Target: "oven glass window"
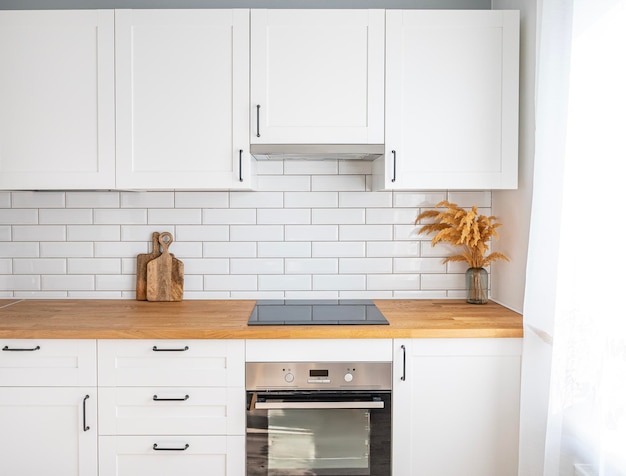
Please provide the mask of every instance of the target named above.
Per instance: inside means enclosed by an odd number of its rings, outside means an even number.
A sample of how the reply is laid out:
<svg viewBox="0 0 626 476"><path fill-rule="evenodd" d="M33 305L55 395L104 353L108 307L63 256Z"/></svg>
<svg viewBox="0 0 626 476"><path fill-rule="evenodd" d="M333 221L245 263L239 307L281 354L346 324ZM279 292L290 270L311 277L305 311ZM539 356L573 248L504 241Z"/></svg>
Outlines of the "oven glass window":
<svg viewBox="0 0 626 476"><path fill-rule="evenodd" d="M312 474L345 474L355 475L360 474L369 475L370 457L370 411L359 409L292 409L288 410L268 410L268 475L297 474L295 471L316 471Z"/></svg>

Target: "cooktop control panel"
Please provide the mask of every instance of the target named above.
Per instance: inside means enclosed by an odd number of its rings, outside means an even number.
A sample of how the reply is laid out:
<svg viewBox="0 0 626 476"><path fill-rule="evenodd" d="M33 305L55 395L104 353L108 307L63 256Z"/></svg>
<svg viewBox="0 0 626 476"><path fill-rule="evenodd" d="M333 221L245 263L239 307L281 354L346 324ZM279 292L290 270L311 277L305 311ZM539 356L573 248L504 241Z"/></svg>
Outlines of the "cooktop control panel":
<svg viewBox="0 0 626 476"><path fill-rule="evenodd" d="M283 363L271 362L248 362L246 366L246 390L306 389L326 389L330 390L345 389L355 390L360 389L391 389L392 364L388 362L324 362L320 363L302 362Z"/></svg>

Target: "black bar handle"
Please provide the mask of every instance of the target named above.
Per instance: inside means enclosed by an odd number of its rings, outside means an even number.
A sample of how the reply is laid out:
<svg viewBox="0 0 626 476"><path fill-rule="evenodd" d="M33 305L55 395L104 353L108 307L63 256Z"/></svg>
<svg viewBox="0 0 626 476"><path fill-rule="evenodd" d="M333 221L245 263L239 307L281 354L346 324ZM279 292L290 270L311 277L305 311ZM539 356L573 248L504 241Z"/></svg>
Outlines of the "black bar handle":
<svg viewBox="0 0 626 476"><path fill-rule="evenodd" d="M189 349L188 345L183 348L171 348L173 349L165 348L158 348L157 346L153 346L152 350L155 352L183 352L189 350Z"/></svg>
<svg viewBox="0 0 626 476"><path fill-rule="evenodd" d="M392 183L396 181L396 151L394 150L392 150L393 158L393 176L391 180Z"/></svg>
<svg viewBox="0 0 626 476"><path fill-rule="evenodd" d="M242 157L243 151L241 148L239 151L239 181L242 182L243 182L242 171Z"/></svg>
<svg viewBox="0 0 626 476"><path fill-rule="evenodd" d="M260 137L260 107L262 106L258 105L256 107L257 111L256 112L257 126L257 130L256 137Z"/></svg>
<svg viewBox="0 0 626 476"><path fill-rule="evenodd" d="M402 345L400 346L403 352L403 368L402 375L400 378L401 381L405 381L406 379L406 349L405 345Z"/></svg>
<svg viewBox="0 0 626 476"><path fill-rule="evenodd" d="M185 395L184 397L178 398L159 398L158 395L153 395L153 401L185 401L189 399L190 398L189 395Z"/></svg>
<svg viewBox="0 0 626 476"><path fill-rule="evenodd" d="M40 346L38 344L36 347L32 348L9 348L8 346L4 346L2 349L2 351L35 351L40 350Z"/></svg>
<svg viewBox="0 0 626 476"><path fill-rule="evenodd" d="M180 448L164 447L158 447L157 443L156 442L153 446L153 450L156 451L184 451L189 448L189 444L185 444L185 446Z"/></svg>
<svg viewBox="0 0 626 476"><path fill-rule="evenodd" d="M88 394L84 396L83 403L83 431L85 432L89 430L90 430L90 425L89 427L86 423L86 400L90 398L90 397Z"/></svg>

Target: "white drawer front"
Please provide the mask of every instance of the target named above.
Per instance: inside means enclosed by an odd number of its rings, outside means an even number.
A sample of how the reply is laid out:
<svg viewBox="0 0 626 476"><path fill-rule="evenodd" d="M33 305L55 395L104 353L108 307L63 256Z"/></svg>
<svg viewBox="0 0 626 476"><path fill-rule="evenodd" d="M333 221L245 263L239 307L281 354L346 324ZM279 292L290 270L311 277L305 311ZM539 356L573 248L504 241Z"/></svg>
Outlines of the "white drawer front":
<svg viewBox="0 0 626 476"><path fill-rule="evenodd" d="M0 343L0 386L95 386L97 381L96 376L96 340L13 339L2 339Z"/></svg>
<svg viewBox="0 0 626 476"><path fill-rule="evenodd" d="M188 340L184 341L164 340L99 340L98 345L98 373L100 386L159 386L240 387L244 386L245 374L244 340Z"/></svg>
<svg viewBox="0 0 626 476"><path fill-rule="evenodd" d="M230 436L226 437L212 436L149 437L139 436L101 436L99 442L99 476L137 476L141 475L158 476L182 475L189 476L245 476L245 436Z"/></svg>
<svg viewBox="0 0 626 476"><path fill-rule="evenodd" d="M99 392L99 418L101 435L245 435L245 390L242 386L237 388L167 387L144 387L122 388L100 387Z"/></svg>

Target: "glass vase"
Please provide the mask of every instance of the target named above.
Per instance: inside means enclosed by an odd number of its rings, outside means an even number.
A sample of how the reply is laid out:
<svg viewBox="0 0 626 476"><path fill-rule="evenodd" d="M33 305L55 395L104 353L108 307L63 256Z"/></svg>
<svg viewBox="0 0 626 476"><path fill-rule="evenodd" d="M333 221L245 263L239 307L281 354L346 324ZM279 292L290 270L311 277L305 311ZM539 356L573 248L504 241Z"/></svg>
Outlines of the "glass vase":
<svg viewBox="0 0 626 476"><path fill-rule="evenodd" d="M487 271L483 268L468 268L465 275L466 280L467 298L467 302L473 304L486 304L488 301L488 276Z"/></svg>

